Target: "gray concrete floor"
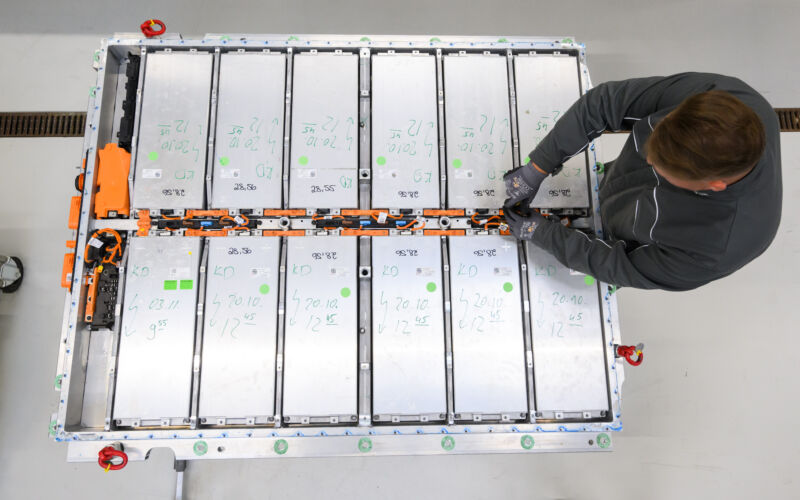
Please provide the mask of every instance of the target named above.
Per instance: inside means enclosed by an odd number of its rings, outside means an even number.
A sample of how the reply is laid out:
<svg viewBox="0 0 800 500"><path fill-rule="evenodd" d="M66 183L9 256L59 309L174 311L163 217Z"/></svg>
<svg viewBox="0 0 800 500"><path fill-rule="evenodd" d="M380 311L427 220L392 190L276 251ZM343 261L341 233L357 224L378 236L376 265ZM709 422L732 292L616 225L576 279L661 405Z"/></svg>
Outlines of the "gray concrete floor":
<svg viewBox="0 0 800 500"><path fill-rule="evenodd" d="M677 498L797 498L800 439L792 427L800 406L796 386L800 284L800 134L783 134L784 214L778 238L764 255L734 275L690 293L620 291L622 338L647 343L647 362L628 374L624 389L623 432L615 436L613 453L203 462L190 464L185 479L188 498ZM210 32L310 33L509 34L570 35L586 43L594 81L690 70L716 71L743 77L777 106L798 106L799 9L794 1L624 2L564 2L498 1L474 6L452 2L335 2L295 1L290 4L183 2L139 2L122 7L96 1L44 3L0 1L0 66L5 74L0 85L0 110L83 110L94 77L89 61L102 33L134 30L146 18L155 15L186 35ZM53 443L46 434L49 417L57 405L57 393L52 390L63 301L59 280L63 241L67 239L66 210L80 156L80 139L0 139L0 252L22 256L26 265L25 284L16 295L0 296L0 498L171 498L175 480L170 453L155 451L147 462L130 464L122 473L104 473L94 464L66 464L64 444ZM612 156L624 136L605 136L605 150Z"/></svg>

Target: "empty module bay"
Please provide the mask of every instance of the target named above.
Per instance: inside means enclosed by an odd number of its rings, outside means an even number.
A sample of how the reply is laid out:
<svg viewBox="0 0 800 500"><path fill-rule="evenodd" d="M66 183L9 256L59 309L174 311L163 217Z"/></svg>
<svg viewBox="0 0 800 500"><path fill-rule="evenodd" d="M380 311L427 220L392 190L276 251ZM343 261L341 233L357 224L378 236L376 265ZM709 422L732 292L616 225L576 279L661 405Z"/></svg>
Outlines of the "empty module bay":
<svg viewBox="0 0 800 500"><path fill-rule="evenodd" d="M514 56L514 62L521 156L528 155L553 128L557 121L581 95L580 88L577 57L562 54L527 54ZM556 175L545 179L536 197L531 205L535 207L548 208L572 208L589 207L589 198L586 153L575 151L574 155L563 160L563 169Z"/></svg>
<svg viewBox="0 0 800 500"><path fill-rule="evenodd" d="M123 304L113 416L120 426L181 425L188 423L190 404L198 287L197 282L201 247L199 237L150 237L146 238L132 238L130 242Z"/></svg>
<svg viewBox="0 0 800 500"><path fill-rule="evenodd" d="M446 412L445 359L441 242L439 238L418 236L372 237L372 341L373 363L372 393L373 413L380 421L403 420L401 416L414 416L423 421L444 419Z"/></svg>
<svg viewBox="0 0 800 500"><path fill-rule="evenodd" d="M132 204L134 208L171 209L204 208L204 194L213 55L206 52L157 52L147 56L146 60L138 136Z"/></svg>
<svg viewBox="0 0 800 500"><path fill-rule="evenodd" d="M354 208L358 206L358 56L350 53L314 53L300 53L294 57L289 195L290 208Z"/></svg>
<svg viewBox="0 0 800 500"><path fill-rule="evenodd" d="M355 237L308 236L288 239L286 277L286 302L283 397L283 414L289 423L310 423L306 418L323 417L334 424L342 418L355 419L357 412L357 346L358 336L357 257Z"/></svg>
<svg viewBox="0 0 800 500"><path fill-rule="evenodd" d="M280 53L258 52L221 54L220 64L215 147L211 204L214 208L282 208L282 174L286 56Z"/></svg>
<svg viewBox="0 0 800 500"><path fill-rule="evenodd" d="M438 132L436 58L428 54L384 54L376 54L372 60L372 206L378 208L439 208L440 198Z"/></svg>
<svg viewBox="0 0 800 500"><path fill-rule="evenodd" d="M517 242L511 237L492 235L465 237L450 237L449 242L453 350L454 396L456 419L477 420L486 414L514 420L524 419L528 413L526 370Z"/></svg>
<svg viewBox="0 0 800 500"><path fill-rule="evenodd" d="M490 54L474 55L449 55L444 58L444 76L448 201L448 208L501 208L506 197L503 179L504 173L513 168L513 154L510 123L510 109L507 61L505 57Z"/></svg>
<svg viewBox="0 0 800 500"><path fill-rule="evenodd" d="M552 255L529 243L526 247L531 309L536 409L538 418L574 418L589 419L604 416L609 407L608 390L602 323L600 312L598 286L594 278L571 270L563 266Z"/></svg>
<svg viewBox="0 0 800 500"><path fill-rule="evenodd" d="M203 423L217 424L221 423L268 423L274 414L275 378L280 237L234 237L208 238L208 255L200 386L199 413Z"/></svg>

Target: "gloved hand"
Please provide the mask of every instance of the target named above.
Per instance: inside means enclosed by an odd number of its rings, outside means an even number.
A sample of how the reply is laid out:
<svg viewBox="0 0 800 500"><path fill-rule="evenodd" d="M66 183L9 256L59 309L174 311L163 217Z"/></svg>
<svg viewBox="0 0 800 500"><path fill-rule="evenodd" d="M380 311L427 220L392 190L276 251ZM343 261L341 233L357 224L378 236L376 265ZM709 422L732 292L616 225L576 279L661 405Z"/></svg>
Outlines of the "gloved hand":
<svg viewBox="0 0 800 500"><path fill-rule="evenodd" d="M504 217L509 227L510 232L518 239L532 241L535 232L541 225L548 221L542 214L537 211L531 211L529 215L523 215L518 213L506 205L503 210Z"/></svg>
<svg viewBox="0 0 800 500"><path fill-rule="evenodd" d="M540 168L534 163L530 161L522 166L514 169L506 173L503 178L508 198L504 205L515 206L519 204L528 207L536 195L543 181L548 175L545 171Z"/></svg>

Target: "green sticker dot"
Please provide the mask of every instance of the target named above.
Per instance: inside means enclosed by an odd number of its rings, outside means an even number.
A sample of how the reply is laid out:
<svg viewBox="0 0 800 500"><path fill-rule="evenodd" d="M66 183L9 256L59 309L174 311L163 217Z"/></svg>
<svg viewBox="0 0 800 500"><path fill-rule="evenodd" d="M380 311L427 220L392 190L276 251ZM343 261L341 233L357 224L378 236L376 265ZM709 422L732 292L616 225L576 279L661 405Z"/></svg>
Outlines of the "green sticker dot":
<svg viewBox="0 0 800 500"><path fill-rule="evenodd" d="M589 275L587 275L584 277L584 281L586 285L593 285L595 282L595 278Z"/></svg>
<svg viewBox="0 0 800 500"><path fill-rule="evenodd" d="M508 39L506 38L499 38L498 41L498 43L507 43L508 41Z"/></svg>
<svg viewBox="0 0 800 500"><path fill-rule="evenodd" d="M369 37L368 37L365 36L360 39L361 42L367 42L371 41Z"/></svg>
<svg viewBox="0 0 800 500"><path fill-rule="evenodd" d="M513 290L513 286L512 283L508 282L505 282L503 285L503 290L506 292L510 292Z"/></svg>
<svg viewBox="0 0 800 500"><path fill-rule="evenodd" d="M426 286L427 291L432 292L436 291L437 287L435 283L433 282L428 282Z"/></svg>
<svg viewBox="0 0 800 500"><path fill-rule="evenodd" d="M54 420L50 422L49 429L49 435L51 436L55 436L57 431L57 422L58 421Z"/></svg>
<svg viewBox="0 0 800 500"><path fill-rule="evenodd" d="M360 439L358 443L358 447L361 452L369 452L372 448L372 442L370 438L365 437Z"/></svg>
<svg viewBox="0 0 800 500"><path fill-rule="evenodd" d="M525 436L522 436L520 441L521 445L524 449L531 449L534 445L534 439L532 436L528 435L523 435Z"/></svg>
<svg viewBox="0 0 800 500"><path fill-rule="evenodd" d="M441 445L444 450L449 451L455 448L455 440L453 437L449 436L445 436L441 441Z"/></svg>
<svg viewBox="0 0 800 500"><path fill-rule="evenodd" d="M55 383L54 385L56 389L61 389L63 375L60 374L55 377Z"/></svg>
<svg viewBox="0 0 800 500"><path fill-rule="evenodd" d="M461 160L456 158L456 159L453 160L452 165L456 169L461 167L462 166L462 162Z"/></svg>
<svg viewBox="0 0 800 500"><path fill-rule="evenodd" d="M196 441L193 446L193 450L196 456L201 456L206 454L208 450L208 446L206 442L201 440L202 441Z"/></svg>
<svg viewBox="0 0 800 500"><path fill-rule="evenodd" d="M193 287L193 280L180 280L179 287L182 290L191 290Z"/></svg>
<svg viewBox="0 0 800 500"><path fill-rule="evenodd" d="M219 160L220 165L224 166L228 165L230 161L228 157L226 156L222 156L224 157L220 157Z"/></svg>
<svg viewBox="0 0 800 500"><path fill-rule="evenodd" d="M158 153L159 152L153 151L148 154L148 159L151 161L157 161L159 156Z"/></svg>
<svg viewBox="0 0 800 500"><path fill-rule="evenodd" d="M606 433L602 433L597 436L596 440L597 444L600 448L607 448L610 446L611 442L610 438Z"/></svg>
<svg viewBox="0 0 800 500"><path fill-rule="evenodd" d="M441 39L437 37L434 37L429 40L431 42L441 42Z"/></svg>
<svg viewBox="0 0 800 500"><path fill-rule="evenodd" d="M381 166L385 165L386 163L386 158L383 156L378 156L376 159L376 163Z"/></svg>
<svg viewBox="0 0 800 500"><path fill-rule="evenodd" d="M262 294L268 294L270 290L270 289L269 285L265 284L262 284L259 288L259 292Z"/></svg>
<svg viewBox="0 0 800 500"><path fill-rule="evenodd" d="M526 156L523 160L523 165L525 165L531 162L531 160L529 156Z"/></svg>
<svg viewBox="0 0 800 500"><path fill-rule="evenodd" d="M287 441L283 439L280 439L274 442L273 448L274 452L280 455L281 455L285 454L288 450L288 445Z"/></svg>
<svg viewBox="0 0 800 500"><path fill-rule="evenodd" d="M341 289L340 293L342 297L346 298L350 296L351 294L351 290L347 287L345 287Z"/></svg>
<svg viewBox="0 0 800 500"><path fill-rule="evenodd" d="M569 38L566 38L562 40L562 43L573 43L573 39Z"/></svg>
<svg viewBox="0 0 800 500"><path fill-rule="evenodd" d="M164 290L177 290L178 285L178 281L176 280L166 280L163 282L163 286Z"/></svg>
<svg viewBox="0 0 800 500"><path fill-rule="evenodd" d="M298 159L298 163L301 165L307 165L309 160L307 156L300 156Z"/></svg>

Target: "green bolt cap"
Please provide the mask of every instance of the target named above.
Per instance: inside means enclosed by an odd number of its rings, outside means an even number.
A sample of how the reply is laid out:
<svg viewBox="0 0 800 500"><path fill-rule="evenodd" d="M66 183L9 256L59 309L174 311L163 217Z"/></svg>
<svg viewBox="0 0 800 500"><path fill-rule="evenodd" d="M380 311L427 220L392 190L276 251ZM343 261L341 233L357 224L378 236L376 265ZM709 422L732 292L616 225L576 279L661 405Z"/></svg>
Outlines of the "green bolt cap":
<svg viewBox="0 0 800 500"><path fill-rule="evenodd" d="M283 439L276 440L273 446L273 449L275 453L281 455L285 454L288 450L288 445L287 441Z"/></svg>
<svg viewBox="0 0 800 500"><path fill-rule="evenodd" d="M60 390L62 386L62 383L63 375L60 374L55 377L55 381L54 385L56 390Z"/></svg>
<svg viewBox="0 0 800 500"><path fill-rule="evenodd" d="M441 445L444 450L449 451L453 450L455 446L455 439L451 436L444 436L441 441Z"/></svg>
<svg viewBox="0 0 800 500"><path fill-rule="evenodd" d="M611 445L611 440L607 433L602 433L597 436L596 440L597 444L600 448L607 448Z"/></svg>
<svg viewBox="0 0 800 500"><path fill-rule="evenodd" d="M193 446L193 451L196 456L200 456L205 455L208 451L208 446L206 442L202 440L198 441L196 441Z"/></svg>
<svg viewBox="0 0 800 500"><path fill-rule="evenodd" d="M364 437L358 440L358 447L359 451L363 452L367 452L371 451L372 447L372 442L370 438Z"/></svg>
<svg viewBox="0 0 800 500"><path fill-rule="evenodd" d="M531 449L534 445L535 442L533 437L529 435L525 435L521 437L520 443L522 447L523 448L527 450Z"/></svg>

